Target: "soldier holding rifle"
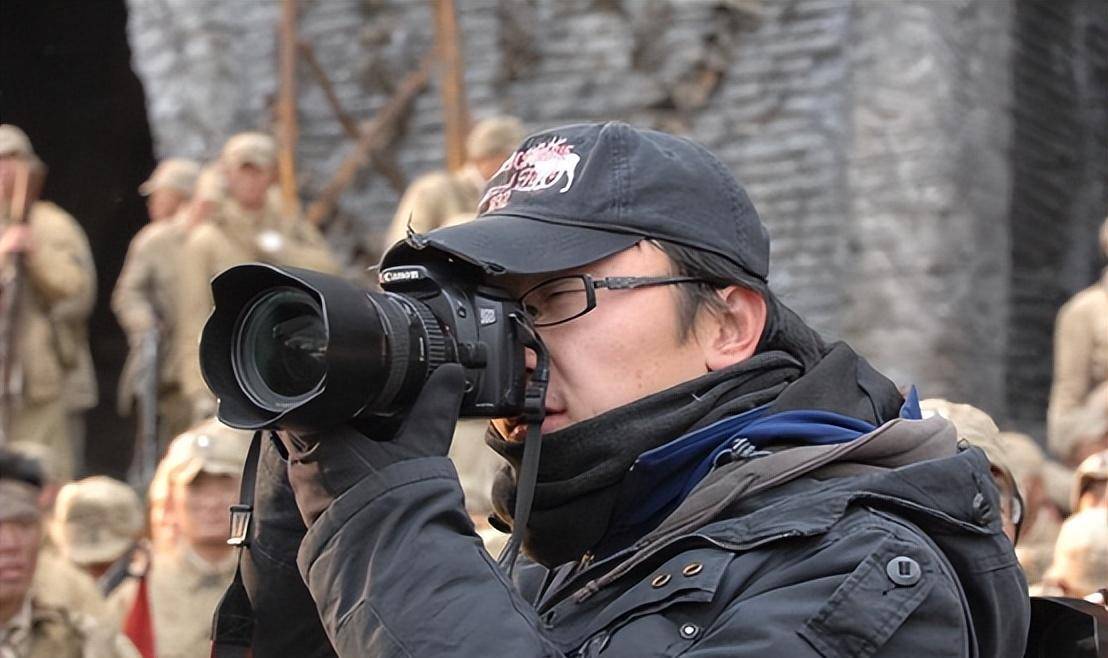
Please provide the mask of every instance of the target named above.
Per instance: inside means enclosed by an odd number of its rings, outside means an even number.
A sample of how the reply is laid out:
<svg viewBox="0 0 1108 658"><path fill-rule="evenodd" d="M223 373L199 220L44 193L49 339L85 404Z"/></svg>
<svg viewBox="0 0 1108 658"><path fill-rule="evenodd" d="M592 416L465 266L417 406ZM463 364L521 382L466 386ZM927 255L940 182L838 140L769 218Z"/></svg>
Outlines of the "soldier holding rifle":
<svg viewBox="0 0 1108 658"><path fill-rule="evenodd" d="M0 421L5 441L31 441L47 445L57 453L62 473L71 478L74 468L74 451L66 424L65 383L79 363L77 325L53 321L55 310L87 297L94 286L91 253L86 236L74 218L56 205L36 198L45 171L24 131L7 123L0 126L0 271L4 272L0 300L0 338L0 364L2 368Z"/></svg>

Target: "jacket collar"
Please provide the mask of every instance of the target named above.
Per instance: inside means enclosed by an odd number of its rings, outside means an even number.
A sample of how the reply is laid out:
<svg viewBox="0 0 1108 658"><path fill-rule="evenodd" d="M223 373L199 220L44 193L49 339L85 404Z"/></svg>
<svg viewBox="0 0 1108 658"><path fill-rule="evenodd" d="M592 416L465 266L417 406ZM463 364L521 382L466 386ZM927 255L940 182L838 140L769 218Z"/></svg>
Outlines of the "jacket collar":
<svg viewBox="0 0 1108 658"><path fill-rule="evenodd" d="M744 462L731 463L710 474L660 526L630 548L620 552L585 571L604 574L586 586L594 590L605 587L674 544L690 537L725 548L747 550L780 538L822 534L839 520L853 502L862 499L927 515L962 528L979 527L981 514L965 491L980 491L989 475L987 460L979 449L959 450L954 426L940 416L922 420L895 419L853 442L826 446L802 446ZM835 481L815 484L812 478Z"/></svg>

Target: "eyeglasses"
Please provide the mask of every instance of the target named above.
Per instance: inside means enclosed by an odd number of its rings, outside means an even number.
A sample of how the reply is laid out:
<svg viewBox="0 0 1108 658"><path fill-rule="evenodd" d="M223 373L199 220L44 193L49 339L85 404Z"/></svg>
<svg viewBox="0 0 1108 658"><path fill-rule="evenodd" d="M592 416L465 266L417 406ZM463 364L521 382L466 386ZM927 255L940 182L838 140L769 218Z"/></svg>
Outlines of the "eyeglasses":
<svg viewBox="0 0 1108 658"><path fill-rule="evenodd" d="M606 288L612 290L641 288L688 283L710 283L706 280L693 277L608 277L597 280L586 274L559 277L542 282L523 293L518 299L537 327L547 327L564 323L582 316L596 308L596 288Z"/></svg>

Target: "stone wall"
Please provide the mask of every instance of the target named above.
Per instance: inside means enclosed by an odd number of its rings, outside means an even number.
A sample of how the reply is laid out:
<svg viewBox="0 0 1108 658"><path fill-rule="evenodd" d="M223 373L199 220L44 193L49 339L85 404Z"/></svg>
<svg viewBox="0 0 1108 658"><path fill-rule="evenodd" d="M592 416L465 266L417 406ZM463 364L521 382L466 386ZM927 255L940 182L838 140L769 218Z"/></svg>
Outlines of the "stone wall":
<svg viewBox="0 0 1108 658"><path fill-rule="evenodd" d="M581 120L619 119L689 135L717 152L746 186L774 238L771 282L787 301L827 335L846 338L902 384L918 383L925 395L947 395L981 405L1003 419L1014 395L1007 384L1025 358L1049 363L1042 344L1058 294L1038 306L1026 301L1027 267L1021 263L1020 217L1011 210L1023 193L1013 182L1012 150L1020 149L1020 116L1013 113L1013 87L1019 101L1019 67L1029 65L1013 50L1027 30L1027 7L1067 6L1068 28L1046 38L1068 39L1082 16L1086 45L1064 56L1069 65L1105 66L1102 25L1093 19L1095 0L997 2L989 0L458 0L471 114L516 113L531 130ZM278 0L129 0L135 65L145 82L158 154L211 158L227 135L243 129L269 128L276 89L276 30L280 7ZM301 0L300 36L312 45L350 115L365 120L386 101L392 85L416 64L434 40L429 0ZM313 199L352 145L335 120L308 68L299 67L300 181L303 198ZM378 239L399 196L383 178L367 168L345 196L328 236L344 253L379 251ZM409 178L442 165L442 110L435 82L417 101L393 155ZM1055 253L1072 254L1091 211L1104 212L1103 175L1099 190L1056 219L1070 240ZM1085 87L1086 106L1072 113L1075 126L1104 125ZM1032 284L1070 289L1090 271L1077 266L1060 284L1033 277ZM1043 400L1041 367L1017 383ZM1074 159L1104 163L1104 149L1086 143ZM1080 186L1093 186L1094 169L1083 168ZM1056 102L1080 93L1065 87Z"/></svg>

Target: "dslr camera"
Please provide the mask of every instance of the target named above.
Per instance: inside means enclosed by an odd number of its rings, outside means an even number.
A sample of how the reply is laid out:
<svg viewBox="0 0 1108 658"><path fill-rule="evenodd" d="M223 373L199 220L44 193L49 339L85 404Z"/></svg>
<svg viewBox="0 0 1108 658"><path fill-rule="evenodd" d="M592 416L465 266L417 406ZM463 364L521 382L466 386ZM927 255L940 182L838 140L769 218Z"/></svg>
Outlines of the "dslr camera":
<svg viewBox="0 0 1108 658"><path fill-rule="evenodd" d="M219 419L228 425L244 429L286 429L315 432L352 420L398 417L413 403L430 373L444 363L457 362L466 368L465 389L461 417L510 417L542 412L541 395L529 395L524 348L539 346L529 320L519 302L504 290L483 284L479 270L445 260L388 268L378 273L383 292L370 292L344 279L308 270L254 263L230 268L212 280L214 307L201 336L200 358L203 377L219 400Z"/></svg>

